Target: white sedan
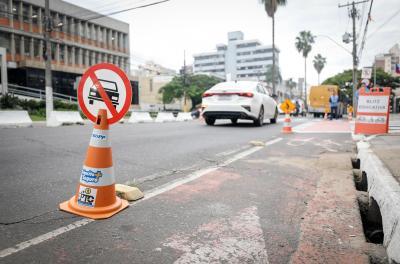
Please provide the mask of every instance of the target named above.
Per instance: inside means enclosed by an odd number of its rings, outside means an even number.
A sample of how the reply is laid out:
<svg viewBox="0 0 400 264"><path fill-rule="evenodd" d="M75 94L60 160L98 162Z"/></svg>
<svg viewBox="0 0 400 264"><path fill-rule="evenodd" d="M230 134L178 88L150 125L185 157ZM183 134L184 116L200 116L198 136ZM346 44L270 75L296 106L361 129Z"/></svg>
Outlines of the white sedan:
<svg viewBox="0 0 400 264"><path fill-rule="evenodd" d="M216 119L230 119L232 123L236 124L238 119L247 119L252 120L256 126L262 126L267 118L272 123L276 123L278 112L277 105L274 99L269 94L262 83L254 81L232 81L230 82L226 82L218 83L203 94L202 103L202 114L207 125L214 125Z"/></svg>

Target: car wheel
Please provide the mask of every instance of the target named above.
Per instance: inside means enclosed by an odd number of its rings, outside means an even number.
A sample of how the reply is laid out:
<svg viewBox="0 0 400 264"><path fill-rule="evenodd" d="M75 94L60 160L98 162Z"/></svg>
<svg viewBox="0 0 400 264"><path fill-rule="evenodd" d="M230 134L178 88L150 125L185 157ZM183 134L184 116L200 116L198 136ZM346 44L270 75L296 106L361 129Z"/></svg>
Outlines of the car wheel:
<svg viewBox="0 0 400 264"><path fill-rule="evenodd" d="M214 125L216 120L215 119L215 118L206 117L205 120L206 124L211 126Z"/></svg>
<svg viewBox="0 0 400 264"><path fill-rule="evenodd" d="M258 118L255 120L254 121L254 125L260 127L263 125L264 121L264 110L262 106L259 112Z"/></svg>
<svg viewBox="0 0 400 264"><path fill-rule="evenodd" d="M237 118L232 118L231 120L232 124L237 124L238 120Z"/></svg>
<svg viewBox="0 0 400 264"><path fill-rule="evenodd" d="M89 104L93 105L91 104L93 104L93 100L89 100Z"/></svg>
<svg viewBox="0 0 400 264"><path fill-rule="evenodd" d="M270 123L273 124L275 124L277 121L278 114L278 110L276 108L275 111L274 118L270 119Z"/></svg>

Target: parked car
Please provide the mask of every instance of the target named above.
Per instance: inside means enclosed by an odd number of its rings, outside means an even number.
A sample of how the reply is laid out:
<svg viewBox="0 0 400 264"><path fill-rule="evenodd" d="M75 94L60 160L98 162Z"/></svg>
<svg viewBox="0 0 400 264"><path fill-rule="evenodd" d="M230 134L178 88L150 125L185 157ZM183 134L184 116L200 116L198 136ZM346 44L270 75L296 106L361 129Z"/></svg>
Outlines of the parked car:
<svg viewBox="0 0 400 264"><path fill-rule="evenodd" d="M233 124L237 123L238 119L244 119L253 120L256 126L263 126L265 119L269 119L271 123L276 123L278 112L277 105L274 99L269 94L265 87L261 82L251 81L231 81L229 82L222 82L217 84L205 92L202 100L203 116L207 125L213 125L217 119L230 119Z"/></svg>

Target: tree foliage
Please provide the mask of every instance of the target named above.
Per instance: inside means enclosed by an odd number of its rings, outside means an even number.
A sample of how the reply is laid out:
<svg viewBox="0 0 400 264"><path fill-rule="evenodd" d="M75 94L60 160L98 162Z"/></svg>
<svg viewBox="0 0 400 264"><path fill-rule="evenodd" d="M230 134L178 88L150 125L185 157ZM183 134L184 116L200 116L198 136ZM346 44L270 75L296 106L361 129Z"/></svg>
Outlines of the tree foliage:
<svg viewBox="0 0 400 264"><path fill-rule="evenodd" d="M275 80L275 84L278 84L282 82L282 78L279 67L277 66L275 66L275 77L274 75L273 77L274 73L272 65L267 65L267 70L265 74L266 78L266 82L271 83Z"/></svg>
<svg viewBox="0 0 400 264"><path fill-rule="evenodd" d="M207 90L216 84L220 82L220 80L212 76L204 75L198 74L200 75L186 75L186 85L184 85L183 76L177 76L172 79L172 81L162 87L159 91L162 95L162 100L164 104L172 103L176 99L180 99L184 96L185 90L187 96L192 102L193 107L201 103L202 94Z"/></svg>
<svg viewBox="0 0 400 264"><path fill-rule="evenodd" d="M341 91L341 95L348 99L350 102L352 99L352 71L353 70L349 69L335 75L325 80L322 84L326 84L337 85L339 86ZM376 69L376 80L377 86L382 87L391 87L392 89L400 86L400 77L394 77L387 73L381 69ZM357 90L360 86L361 69L357 73L359 81L357 84ZM372 78L373 81L373 75Z"/></svg>
<svg viewBox="0 0 400 264"><path fill-rule="evenodd" d="M285 5L287 1L285 0L262 0L262 2L264 5L265 10L269 17L273 17L276 11L278 6L281 5Z"/></svg>
<svg viewBox="0 0 400 264"><path fill-rule="evenodd" d="M322 70L326 64L326 62L327 62L325 57L321 57L323 56L321 54L317 54L314 58L313 63L313 65L318 74L320 74Z"/></svg>
<svg viewBox="0 0 400 264"><path fill-rule="evenodd" d="M314 37L311 33L310 31L301 31L297 37L296 38L295 46L298 51L298 52L302 53L302 54L304 58L308 58L307 57L312 48L312 44L315 42Z"/></svg>

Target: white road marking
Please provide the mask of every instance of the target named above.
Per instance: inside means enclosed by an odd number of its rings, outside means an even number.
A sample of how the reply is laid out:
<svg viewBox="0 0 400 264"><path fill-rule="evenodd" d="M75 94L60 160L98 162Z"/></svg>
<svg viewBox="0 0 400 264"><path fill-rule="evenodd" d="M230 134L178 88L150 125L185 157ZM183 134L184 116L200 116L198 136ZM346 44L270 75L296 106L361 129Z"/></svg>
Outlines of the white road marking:
<svg viewBox="0 0 400 264"><path fill-rule="evenodd" d="M82 219L66 226L57 229L29 240L25 241L14 246L0 251L0 258L3 258L23 250L30 247L41 243L58 236L62 234L75 229L86 225L94 221L93 219Z"/></svg>
<svg viewBox="0 0 400 264"><path fill-rule="evenodd" d="M190 234L183 233L174 235L168 238L162 245L172 248L183 253L173 264L208 263L269 263L263 232L259 219L256 206L252 206L239 212L239 214L229 218L223 218L214 220L209 223L201 225L197 230Z"/></svg>
<svg viewBox="0 0 400 264"><path fill-rule="evenodd" d="M155 188L145 193L145 197L137 202L131 203L131 205L150 199L156 196L171 190L186 183L190 182L199 178L206 174L228 165L249 155L264 148L264 147L257 146L244 151L237 154L231 158L222 163L218 166L214 166L204 169L199 170L191 174L184 178L178 179L160 187ZM32 246L37 245L48 240L70 231L86 225L90 223L94 222L94 220L85 218L72 223L68 225L57 229L36 237L32 239L22 242L14 246L4 249L0 251L0 259L8 256L19 252ZM282 140L284 138L276 138L265 143L265 147L276 143Z"/></svg>
<svg viewBox="0 0 400 264"><path fill-rule="evenodd" d="M298 139L292 139L288 142L286 143L287 145L296 147L305 145L308 142L314 139L313 136L312 138Z"/></svg>

